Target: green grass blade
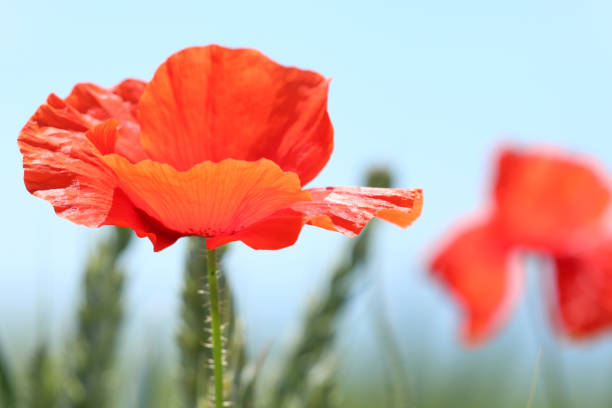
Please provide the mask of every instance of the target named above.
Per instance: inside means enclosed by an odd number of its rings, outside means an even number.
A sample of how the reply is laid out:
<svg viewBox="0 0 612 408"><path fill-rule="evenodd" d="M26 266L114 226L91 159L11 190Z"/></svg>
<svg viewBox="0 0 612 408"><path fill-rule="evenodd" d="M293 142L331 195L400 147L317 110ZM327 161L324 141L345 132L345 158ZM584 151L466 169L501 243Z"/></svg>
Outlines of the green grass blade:
<svg viewBox="0 0 612 408"><path fill-rule="evenodd" d="M387 406L390 408L412 408L415 406L414 395L414 384L403 364L404 360L385 307L385 296L380 274L376 274L377 281L375 286L379 289L374 294L374 322L375 328L374 332L380 341L382 347L379 348L382 356L382 362L385 368L383 372L383 379L386 385L388 401Z"/></svg>
<svg viewBox="0 0 612 408"><path fill-rule="evenodd" d="M537 361L530 389L529 397L527 403L526 408L531 408L533 407L533 403L535 396L537 385L541 363L542 353L542 349L540 348L538 352Z"/></svg>

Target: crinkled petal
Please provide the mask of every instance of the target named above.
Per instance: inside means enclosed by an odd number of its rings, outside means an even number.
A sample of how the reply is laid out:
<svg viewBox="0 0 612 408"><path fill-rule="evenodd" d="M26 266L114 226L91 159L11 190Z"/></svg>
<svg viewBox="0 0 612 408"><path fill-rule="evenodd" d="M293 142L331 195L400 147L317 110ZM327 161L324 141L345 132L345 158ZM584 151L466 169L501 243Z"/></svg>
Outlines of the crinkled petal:
<svg viewBox="0 0 612 408"><path fill-rule="evenodd" d="M594 231L600 227L600 222L610 203L610 188L608 182L602 176L597 165L590 161L567 157L555 152L534 150L530 151L506 150L500 155L498 173L495 185L495 197L497 208L497 217L506 237L522 245L553 251L591 244L591 237L596 236Z"/></svg>
<svg viewBox="0 0 612 408"><path fill-rule="evenodd" d="M312 201L297 203L290 208L303 215L306 223L326 229L339 232L348 236L358 235L368 222L375 217L380 218L404 228L409 225L420 216L423 203L423 197L421 189L378 188L368 187L329 187L306 189L312 195Z"/></svg>
<svg viewBox="0 0 612 408"><path fill-rule="evenodd" d="M90 127L112 118L119 122L119 136L114 147L114 152L127 158L132 162L137 162L147 158L146 154L140 143L140 127L136 118L136 107L145 86L143 81L128 79L109 90L90 83L81 83L76 85L69 96L65 99L66 103L79 112Z"/></svg>
<svg viewBox="0 0 612 408"><path fill-rule="evenodd" d="M29 192L50 202L58 215L79 224L94 227L102 226L112 204L112 198L116 182L114 174L100 160L100 153L85 133L88 127L81 115L56 96L50 95L47 104L41 106L22 130L18 138L18 143L23 156L24 182ZM99 135L105 133L95 129L92 134ZM111 128L104 128L109 132L117 132Z"/></svg>
<svg viewBox="0 0 612 408"><path fill-rule="evenodd" d="M236 234L229 236L211 238L207 240L208 248L212 249L229 242L239 240L255 249L279 249L295 244L302 227L307 223L322 228L338 232L351 237L358 235L372 217L379 217L402 227L407 227L420 215L422 204L422 190L355 187L329 187L327 188L315 188L306 190L312 197L312 201L303 201L293 204L290 208L281 210L268 218Z"/></svg>
<svg viewBox="0 0 612 408"><path fill-rule="evenodd" d="M173 243L180 235L167 229L147 215L136 209L119 188L115 173L102 162L101 154L112 150L114 143L118 136L118 122L112 119L84 131L89 125L78 112L59 98L51 95L47 104L41 106L19 134L18 143L23 156L24 178L26 188L33 194L50 202L58 215L76 223L90 227L98 227L104 225L114 225L131 228L141 237L146 236L152 241L155 250L160 250Z"/></svg>
<svg viewBox="0 0 612 408"><path fill-rule="evenodd" d="M571 255L559 256L555 257L556 275L556 307L553 309L563 331L574 337L582 337L599 333L603 330L612 328L612 241L608 240L597 247L587 251Z"/></svg>
<svg viewBox="0 0 612 408"><path fill-rule="evenodd" d="M294 173L284 172L274 163L265 159L254 162L250 162L227 159L218 163L208 162L201 163L184 172L178 171L169 165L146 160L133 164L119 155L113 154L102 157L104 161L116 173L121 189L136 207L171 231L176 231L183 235L199 235L207 237L215 237L233 235L283 209L298 201L310 200L310 195L301 189L298 177Z"/></svg>
<svg viewBox="0 0 612 408"><path fill-rule="evenodd" d="M462 335L466 341L473 344L484 340L506 320L518 294L523 275L514 267L510 247L498 240L498 234L488 225L477 224L461 230L438 252L431 263L430 268L433 274L452 294L461 306L465 314L465 318L462 329Z"/></svg>
<svg viewBox="0 0 612 408"><path fill-rule="evenodd" d="M173 55L159 67L152 80L147 86L138 106L139 118L142 127L141 142L151 159L169 164L182 172L203 161L218 162L227 158L251 161L266 158L277 163L283 170L297 173L303 185L314 178L327 162L333 148L333 129L327 113L327 101L328 81L317 73L281 66L253 49L230 49L212 45L185 49Z"/></svg>

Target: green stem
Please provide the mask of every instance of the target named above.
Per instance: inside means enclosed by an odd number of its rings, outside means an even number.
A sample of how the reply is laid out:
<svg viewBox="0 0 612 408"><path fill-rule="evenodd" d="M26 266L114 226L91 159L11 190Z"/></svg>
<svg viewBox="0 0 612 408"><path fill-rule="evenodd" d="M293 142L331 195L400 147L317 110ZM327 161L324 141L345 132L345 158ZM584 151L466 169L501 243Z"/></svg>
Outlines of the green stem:
<svg viewBox="0 0 612 408"><path fill-rule="evenodd" d="M222 351L221 326L220 317L219 298L218 281L216 263L216 250L208 250L207 266L208 284L210 307L211 331L213 354L213 370L215 389L215 404L216 408L222 408L224 399L223 394L223 372Z"/></svg>

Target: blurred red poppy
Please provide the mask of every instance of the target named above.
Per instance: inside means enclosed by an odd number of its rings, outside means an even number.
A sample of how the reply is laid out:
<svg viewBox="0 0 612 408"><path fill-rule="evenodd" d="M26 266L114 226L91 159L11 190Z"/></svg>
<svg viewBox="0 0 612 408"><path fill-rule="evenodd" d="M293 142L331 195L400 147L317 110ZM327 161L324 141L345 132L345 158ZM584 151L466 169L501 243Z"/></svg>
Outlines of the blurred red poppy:
<svg viewBox="0 0 612 408"><path fill-rule="evenodd" d="M607 215L610 208L611 190L608 182L593 162L548 150L535 150L525 151L506 149L500 153L490 210L478 220L458 230L431 261L431 272L451 291L468 315L463 327L463 336L469 342L474 343L484 340L506 319L519 292L523 278L516 258L521 250L535 251L552 257L555 274L555 290L551 291L555 321L566 334L576 337L592 334L612 325L612 241L607 238Z"/></svg>
<svg viewBox="0 0 612 408"><path fill-rule="evenodd" d="M210 249L231 241L239 240L256 249L277 249L294 244L304 223L351 235L358 234L372 217L379 217L403 227L409 226L421 213L422 190L336 187L305 189L301 188L316 176L328 161L333 148L333 131L327 110L328 80L314 72L281 66L254 50L208 46L189 48L176 53L160 66L149 83L128 79L110 90L91 84L78 84L65 100L51 94L22 129L17 141L23 156L25 185L31 193L50 202L58 215L85 226L96 227L109 224L132 228L139 236L150 238L156 251L171 245L181 236L198 235L206 237Z"/></svg>

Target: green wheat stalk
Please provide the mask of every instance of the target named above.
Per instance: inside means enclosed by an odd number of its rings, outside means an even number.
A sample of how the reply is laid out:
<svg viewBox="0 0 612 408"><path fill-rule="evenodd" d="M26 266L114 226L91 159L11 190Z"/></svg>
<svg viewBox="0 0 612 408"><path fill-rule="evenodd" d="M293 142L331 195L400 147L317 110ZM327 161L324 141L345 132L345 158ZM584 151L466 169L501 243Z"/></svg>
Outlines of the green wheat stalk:
<svg viewBox="0 0 612 408"><path fill-rule="evenodd" d="M387 387L389 399L391 400L390 408L409 408L415 406L410 397L412 396L412 384L407 375L402 364L402 355L398 344L395 337L385 309L384 298L382 284L378 279L377 283L378 291L375 295L374 321L376 328L375 332L382 343L383 363L385 366L384 377ZM378 169L370 172L368 178L368 183L372 186L386 188L390 187L393 183L391 174L387 171L383 169ZM379 274L376 278L380 279Z"/></svg>
<svg viewBox="0 0 612 408"><path fill-rule="evenodd" d="M160 408L177 407L179 402L177 399L174 374L166 354L167 349L160 352L159 344L149 344L146 358L140 376L136 401L134 405L137 408Z"/></svg>
<svg viewBox="0 0 612 408"><path fill-rule="evenodd" d="M300 338L291 350L279 373L279 380L272 395L271 406L276 408L297 406L314 407L331 406L334 393L335 361L333 357L333 349L337 324L349 302L352 285L356 278L359 266L365 263L372 234L372 224L362 231L360 235L351 241L347 258L333 270L328 285L322 296L311 304L305 316ZM369 172L367 178L367 185L374 187L387 187L390 183L390 175L386 170L376 169ZM308 382L315 370L323 373L323 379Z"/></svg>
<svg viewBox="0 0 612 408"><path fill-rule="evenodd" d="M9 408L14 408L16 404L16 394L14 382L12 373L9 366L8 361L4 356L2 349L0 347L0 400L1 404L0 405Z"/></svg>
<svg viewBox="0 0 612 408"><path fill-rule="evenodd" d="M27 408L52 408L59 407L61 398L59 385L59 378L60 374L57 367L54 364L50 355L48 343L42 340L37 347L29 363L28 377L29 381L29 390L26 401Z"/></svg>
<svg viewBox="0 0 612 408"><path fill-rule="evenodd" d="M96 250L88 260L83 281L83 298L79 308L77 333L69 351L70 355L69 372L66 388L66 398L70 407L79 408L102 408L110 406L111 396L112 365L116 351L116 345L123 314L123 304L122 299L125 276L124 272L118 265L118 260L130 241L132 234L126 229L114 227L107 238L101 242Z"/></svg>

